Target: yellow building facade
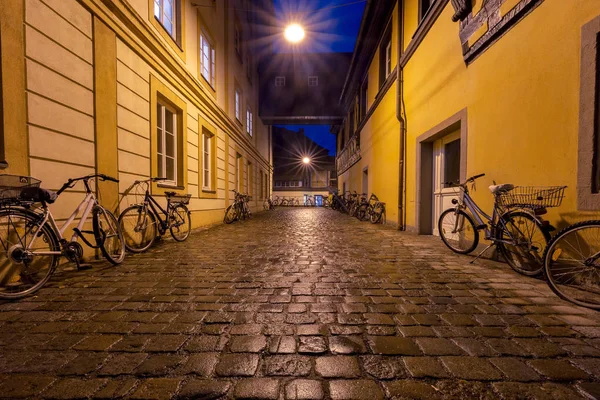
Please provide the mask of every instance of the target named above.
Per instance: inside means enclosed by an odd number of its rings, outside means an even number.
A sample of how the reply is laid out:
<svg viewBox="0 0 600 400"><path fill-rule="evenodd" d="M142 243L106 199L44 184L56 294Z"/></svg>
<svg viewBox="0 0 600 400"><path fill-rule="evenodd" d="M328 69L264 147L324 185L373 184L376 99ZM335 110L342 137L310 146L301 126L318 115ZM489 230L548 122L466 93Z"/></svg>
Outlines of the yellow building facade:
<svg viewBox="0 0 600 400"><path fill-rule="evenodd" d="M374 192L387 205L388 220L409 231L422 234L436 234L437 219L456 193L443 184L485 172L472 196L484 210L491 211L493 198L487 188L492 182L539 186L568 185L562 207L550 209L547 218L558 228L582 219L597 218L600 207L598 163L600 157L598 112L600 101L598 56L600 25L600 2L593 0L512 0L496 1L474 0L404 0L367 3L355 54L342 99L349 107L345 130L338 135L339 158L352 159L342 168L338 168L340 189ZM382 69L378 65L383 59L395 68L389 90L380 77ZM383 26L392 26L391 53L382 54L387 47L386 28L370 29L374 21L385 21ZM360 142L354 158L345 154L352 140ZM361 106L364 85L368 87L366 112L355 111ZM352 83L358 78L369 83ZM348 133L348 125L358 127Z"/></svg>
<svg viewBox="0 0 600 400"><path fill-rule="evenodd" d="M171 0L12 0L0 7L0 37L2 105L2 158L5 162L3 173L34 176L42 181L42 187L57 190L67 179L93 173L103 173L119 178L119 184L107 182L99 183L102 203L115 209L124 192L134 181L159 176L168 179L151 187L152 194L162 198L166 190L191 194L192 227L209 225L222 221L224 209L232 200L232 189L252 194L252 208L262 207L262 199L269 195L272 170L270 131L258 118L258 56L251 44L261 33L256 30L258 4L241 0L205 1ZM82 188L65 192L51 207L55 217L65 220L82 198ZM121 207L135 199L124 198ZM269 13L267 8L261 2L262 12Z"/></svg>

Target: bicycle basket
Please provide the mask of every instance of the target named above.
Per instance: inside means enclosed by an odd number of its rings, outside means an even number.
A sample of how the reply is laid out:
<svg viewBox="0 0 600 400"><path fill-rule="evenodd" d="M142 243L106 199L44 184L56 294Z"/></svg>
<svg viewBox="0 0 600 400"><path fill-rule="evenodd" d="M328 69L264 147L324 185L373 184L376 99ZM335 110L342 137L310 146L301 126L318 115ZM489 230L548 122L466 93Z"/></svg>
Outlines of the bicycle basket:
<svg viewBox="0 0 600 400"><path fill-rule="evenodd" d="M530 186L517 186L509 191L497 195L497 204L506 208L512 207L535 208L544 208L557 207L561 205L563 199L566 186L548 186L544 187Z"/></svg>
<svg viewBox="0 0 600 400"><path fill-rule="evenodd" d="M190 202L191 194L180 194L174 193L167 196L170 203L174 204L174 203L187 205Z"/></svg>
<svg viewBox="0 0 600 400"><path fill-rule="evenodd" d="M41 181L32 177L4 174L0 175L0 201L19 200L23 200L21 194L24 189L29 188L39 188Z"/></svg>

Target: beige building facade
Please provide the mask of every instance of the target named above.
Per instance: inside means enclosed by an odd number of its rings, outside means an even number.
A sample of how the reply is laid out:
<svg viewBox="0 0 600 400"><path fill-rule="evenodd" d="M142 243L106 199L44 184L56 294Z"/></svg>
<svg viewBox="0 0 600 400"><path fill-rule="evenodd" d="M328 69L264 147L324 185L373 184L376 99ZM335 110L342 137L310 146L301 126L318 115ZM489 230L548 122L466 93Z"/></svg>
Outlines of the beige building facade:
<svg viewBox="0 0 600 400"><path fill-rule="evenodd" d="M0 8L1 102L1 158L5 161L3 173L34 176L42 181L42 187L57 190L67 179L93 173L103 173L119 178L119 184L107 182L99 183L102 203L112 209L135 200L121 197L133 181L159 176L167 179L151 187L152 194L161 197L166 190L191 194L192 225L196 227L221 222L225 208L233 199L232 188L252 195L252 207L257 208L270 193L272 170L270 129L258 118L258 65L260 53L253 45L262 33L257 28L259 19L271 11L267 1L219 0L10 0ZM77 187L62 194L52 208L55 217L65 220L82 198L82 188Z"/></svg>

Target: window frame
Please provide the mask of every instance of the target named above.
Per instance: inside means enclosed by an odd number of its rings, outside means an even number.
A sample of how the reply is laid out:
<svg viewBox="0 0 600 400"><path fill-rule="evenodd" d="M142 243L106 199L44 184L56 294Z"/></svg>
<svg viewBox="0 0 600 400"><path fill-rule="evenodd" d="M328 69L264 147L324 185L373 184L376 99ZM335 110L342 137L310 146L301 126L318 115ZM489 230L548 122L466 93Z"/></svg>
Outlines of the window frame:
<svg viewBox="0 0 600 400"><path fill-rule="evenodd" d="M179 160L178 149L180 144L178 138L179 121L178 120L178 111L171 105L160 98L157 101L157 121L156 128L158 137L157 138L157 146L161 142L159 147L157 147L156 157L157 157L157 172L159 177L168 178L165 180L161 181L162 185L177 187L178 179L178 168ZM169 156L166 151L167 149L167 134L173 135L173 155ZM167 168L167 158L173 158L173 179L169 179ZM168 132L166 128L167 120L167 111L171 113L172 123L172 128L173 132ZM162 122L162 126L159 126L158 120ZM161 154L159 149L162 147L163 153ZM158 134L161 130L162 135ZM162 165L162 169L158 167ZM160 113L160 119L158 117Z"/></svg>
<svg viewBox="0 0 600 400"><path fill-rule="evenodd" d="M311 87L318 87L319 85L319 77L315 75L309 75L308 78L308 86ZM311 83L312 81L312 85Z"/></svg>
<svg viewBox="0 0 600 400"><path fill-rule="evenodd" d="M212 191L214 184L212 174L213 176L213 145L214 135L203 128L202 135L202 191Z"/></svg>
<svg viewBox="0 0 600 400"><path fill-rule="evenodd" d="M383 34L379 46L379 87L382 88L385 84L393 69L392 62L393 45L392 28L392 21L390 21ZM389 59L387 58L389 53ZM387 70L389 65L389 71Z"/></svg>
<svg viewBox="0 0 600 400"><path fill-rule="evenodd" d="M185 47L185 38L186 34L184 4L184 0L172 0L175 11L174 15L175 23L172 35L163 24L160 19L155 16L155 4L164 2L164 0L148 0L148 18L151 25L154 26L158 33L166 42L171 49L176 52L184 62L186 58Z"/></svg>
<svg viewBox="0 0 600 400"><path fill-rule="evenodd" d="M251 107L247 106L246 121L246 133L251 137L253 137L253 115Z"/></svg>
<svg viewBox="0 0 600 400"><path fill-rule="evenodd" d="M199 56L200 60L199 64L200 74L214 91L216 87L216 48L210 36L203 31L201 31L200 36ZM205 67L205 60L204 47L205 42L208 46L210 53L208 56L208 62L209 64L208 69L209 77L204 75Z"/></svg>
<svg viewBox="0 0 600 400"><path fill-rule="evenodd" d="M286 77L284 76L276 76L275 79L275 87L285 87L286 85Z"/></svg>
<svg viewBox="0 0 600 400"><path fill-rule="evenodd" d="M234 113L236 120L240 123L242 123L241 115L242 101L242 93L240 89L239 88L235 88L234 101Z"/></svg>
<svg viewBox="0 0 600 400"><path fill-rule="evenodd" d="M242 37L242 30L240 22L236 19L233 25L234 25L234 32L233 36L234 44L234 50L237 56L240 63L243 63Z"/></svg>

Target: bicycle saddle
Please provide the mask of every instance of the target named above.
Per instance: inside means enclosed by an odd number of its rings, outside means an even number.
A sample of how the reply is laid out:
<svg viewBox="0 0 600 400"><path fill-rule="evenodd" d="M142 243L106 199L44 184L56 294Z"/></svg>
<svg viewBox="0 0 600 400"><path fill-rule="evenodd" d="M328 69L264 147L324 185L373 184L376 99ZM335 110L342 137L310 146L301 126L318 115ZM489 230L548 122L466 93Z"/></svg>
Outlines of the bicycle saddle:
<svg viewBox="0 0 600 400"><path fill-rule="evenodd" d="M514 189L515 186L511 184L503 184L499 185L493 185L489 186L489 190L490 190L492 194L497 195L495 194L500 194L508 192L513 189Z"/></svg>
<svg viewBox="0 0 600 400"><path fill-rule="evenodd" d="M55 192L45 189L37 187L26 187L21 190L21 200L27 200L37 202L44 202L50 204L54 203L58 196Z"/></svg>

